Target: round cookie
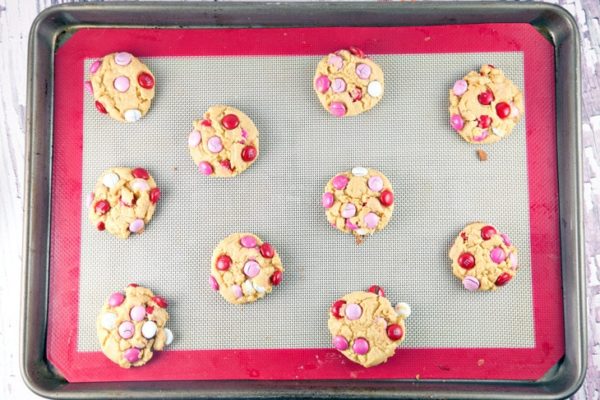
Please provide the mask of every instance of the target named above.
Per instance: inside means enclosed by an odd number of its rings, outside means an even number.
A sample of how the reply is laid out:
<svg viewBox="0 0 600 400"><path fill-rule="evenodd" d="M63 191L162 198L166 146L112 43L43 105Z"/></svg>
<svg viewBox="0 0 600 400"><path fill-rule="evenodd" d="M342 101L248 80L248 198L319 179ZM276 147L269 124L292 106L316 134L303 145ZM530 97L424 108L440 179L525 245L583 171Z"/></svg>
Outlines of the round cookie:
<svg viewBox="0 0 600 400"><path fill-rule="evenodd" d="M524 112L523 96L520 90L505 76L501 70L489 65L482 65L480 72L470 71L463 79L456 81L453 87L449 92L449 100L450 124L468 143L494 143L510 135L513 129L520 119Z"/></svg>
<svg viewBox="0 0 600 400"><path fill-rule="evenodd" d="M495 290L500 286L504 286L515 276L518 265L517 249L513 245L508 235L501 233L492 225L476 222L468 225L461 231L450 250L449 255L452 261L453 274L462 281L464 288L470 291L482 291Z"/></svg>
<svg viewBox="0 0 600 400"><path fill-rule="evenodd" d="M154 180L145 169L139 167L132 169L115 167L104 171L98 180L93 192L88 195L86 201L90 221L100 231L106 230L115 236L126 239L132 233L142 233L154 214L155 208L161 193Z"/></svg>
<svg viewBox="0 0 600 400"><path fill-rule="evenodd" d="M371 60L365 56L361 50L351 46L348 50L340 50L325 56L319 63L314 78L313 85L319 99L324 108L335 116L339 117L356 115L371 109L381 100L384 90L384 77L381 68Z"/></svg>
<svg viewBox="0 0 600 400"><path fill-rule="evenodd" d="M349 171L340 173L329 181L322 196L322 206L325 208L327 219L332 226L345 233L352 233L358 238L382 229L389 223L394 207L394 196L392 187L388 179L378 170L356 167Z"/></svg>
<svg viewBox="0 0 600 400"><path fill-rule="evenodd" d="M170 344L173 340L173 334L165 326L169 316L166 310L168 304L161 296L155 296L151 290L131 283L126 289L124 294L120 292L113 293L104 305L97 319L97 333L102 351L109 359L123 368L138 367L147 363L153 356L153 352L163 350L164 346Z"/></svg>
<svg viewBox="0 0 600 400"><path fill-rule="evenodd" d="M235 304L242 304L256 301L272 291L272 287L280 284L283 277L283 269L280 257L270 244L261 240L258 236L248 233L235 233L222 240L214 250L211 262L211 275L209 279L209 283L212 289L219 292L228 302Z"/></svg>
<svg viewBox="0 0 600 400"><path fill-rule="evenodd" d="M96 109L100 112L106 114L121 122L136 122L148 112L155 93L155 79L148 67L130 53L120 52L106 55L102 59L96 60L90 65L90 80L84 83L84 88L94 96Z"/></svg>
<svg viewBox="0 0 600 400"><path fill-rule="evenodd" d="M258 158L259 148L259 133L255 125L247 115L233 107L221 105L216 105L209 108L202 118L194 121L194 128L188 137L188 145L192 158L202 174L221 177L231 177L239 174L247 169Z"/></svg>
<svg viewBox="0 0 600 400"><path fill-rule="evenodd" d="M333 347L352 361L366 367L374 366L386 362L388 358L394 355L396 349L405 338L406 329L405 320L410 314L410 307L405 303L399 303L394 309L388 299L384 297L383 290L377 286L373 286L367 291L359 291L348 294L333 303L330 309L330 316L328 322L328 327L332 337Z"/></svg>

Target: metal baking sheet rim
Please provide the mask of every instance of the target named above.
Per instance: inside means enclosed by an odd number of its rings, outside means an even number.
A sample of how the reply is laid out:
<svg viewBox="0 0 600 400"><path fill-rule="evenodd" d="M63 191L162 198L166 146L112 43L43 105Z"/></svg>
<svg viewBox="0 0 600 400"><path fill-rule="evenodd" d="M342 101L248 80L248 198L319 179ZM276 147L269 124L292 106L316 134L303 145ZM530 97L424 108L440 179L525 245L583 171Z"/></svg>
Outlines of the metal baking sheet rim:
<svg viewBox="0 0 600 400"><path fill-rule="evenodd" d="M431 397L456 398L564 398L575 392L583 381L587 364L586 347L587 341L583 255L582 192L581 184L580 69L579 35L576 23L570 14L560 7L543 3L487 3L467 2L449 3L429 2L416 4L394 3L154 3L87 5L62 5L44 10L34 22L30 31L26 133L26 181L24 205L23 266L21 304L20 366L23 378L32 391L47 398L115 398L119 397L148 398L168 397L241 398L314 397L343 398L408 398ZM138 27L142 13L147 26L171 28L201 26L233 27L304 26L333 26L342 21L349 26L392 26L514 22L532 24L555 46L556 80L557 126L558 169L565 337L565 357L542 379L535 382L505 381L405 381L194 381L170 382L68 383L57 374L46 360L45 349L48 285L50 211L49 200L52 163L53 66L54 52L61 36L84 26L101 26Z"/></svg>

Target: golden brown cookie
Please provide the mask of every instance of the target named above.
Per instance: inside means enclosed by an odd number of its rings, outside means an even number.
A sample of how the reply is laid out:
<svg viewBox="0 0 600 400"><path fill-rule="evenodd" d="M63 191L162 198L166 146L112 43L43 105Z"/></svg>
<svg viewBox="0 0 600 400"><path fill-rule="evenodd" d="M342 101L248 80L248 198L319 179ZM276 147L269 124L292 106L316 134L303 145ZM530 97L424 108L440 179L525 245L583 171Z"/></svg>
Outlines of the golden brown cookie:
<svg viewBox="0 0 600 400"><path fill-rule="evenodd" d="M223 177L232 177L246 170L258 158L259 150L259 133L253 122L247 115L233 107L221 105L216 105L209 108L202 118L194 121L194 128L188 138L188 146L192 157L200 172L204 175Z"/></svg>
<svg viewBox="0 0 600 400"><path fill-rule="evenodd" d="M524 113L523 93L504 74L501 70L490 65L482 65L480 72L471 71L463 79L456 81L449 93L449 100L450 124L468 143L494 143L509 135Z"/></svg>
<svg viewBox="0 0 600 400"><path fill-rule="evenodd" d="M388 299L384 297L383 290L378 286L372 286L368 292L359 291L350 293L333 303L330 309L330 316L328 322L328 327L333 339L333 347L344 354L348 359L365 367L370 367L386 362L388 358L394 355L396 349L405 338L406 331L405 320L410 314L410 307L405 303L399 303L394 309Z"/></svg>
<svg viewBox="0 0 600 400"><path fill-rule="evenodd" d="M449 253L452 263L453 274L462 281L464 288L470 291L482 291L495 290L500 286L504 286L515 276L518 266L517 250L513 245L508 235L501 233L492 225L476 222L468 225L461 231Z"/></svg>
<svg viewBox="0 0 600 400"><path fill-rule="evenodd" d="M156 204L160 198L160 191L154 180L144 168L120 168L116 167L105 170L100 177L93 192L88 195L87 200L89 219L96 228L101 231L105 230L120 238L128 238L131 233L142 233L154 214Z"/></svg>
<svg viewBox="0 0 600 400"><path fill-rule="evenodd" d="M384 90L384 77L381 68L375 63L364 55L363 51L351 46L348 50L340 50L325 57L318 64L313 83L314 88L321 103L325 109L335 116L339 117L356 115L371 109L381 100Z"/></svg>
<svg viewBox="0 0 600 400"><path fill-rule="evenodd" d="M97 319L97 333L103 353L113 362L124 368L143 366L153 357L153 352L163 350L164 346L170 344L173 340L173 334L165 326L169 316L166 310L168 304L162 297L154 295L151 290L131 283L126 289L124 294L120 292L113 293L104 305Z"/></svg>
<svg viewBox="0 0 600 400"><path fill-rule="evenodd" d="M90 80L84 83L86 90L92 94L95 100L95 105L99 112L106 114L121 122L133 122L137 121L148 112L155 93L155 79L148 67L130 53L120 52L107 55L101 59L93 62L90 67Z"/></svg>
<svg viewBox="0 0 600 400"><path fill-rule="evenodd" d="M261 240L258 236L248 233L235 233L222 240L214 250L211 262L211 275L209 279L209 283L212 289L219 292L228 302L235 304L242 304L256 301L272 291L272 287L281 284L284 270L279 256L270 244Z"/></svg>
<svg viewBox="0 0 600 400"><path fill-rule="evenodd" d="M331 179L328 183L322 196L322 205L325 209L328 222L334 227L343 232L353 234L358 238L382 229L388 224L394 209L394 196L392 187L388 179L379 171L356 166L350 171L342 172Z"/></svg>

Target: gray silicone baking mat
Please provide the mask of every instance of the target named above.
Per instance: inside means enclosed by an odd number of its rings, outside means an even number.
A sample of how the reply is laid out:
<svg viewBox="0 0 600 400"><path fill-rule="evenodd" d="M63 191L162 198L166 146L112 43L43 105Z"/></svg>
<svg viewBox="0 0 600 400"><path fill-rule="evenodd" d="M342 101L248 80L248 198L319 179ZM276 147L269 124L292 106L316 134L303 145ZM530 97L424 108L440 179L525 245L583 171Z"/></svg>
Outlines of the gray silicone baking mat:
<svg viewBox="0 0 600 400"><path fill-rule="evenodd" d="M475 155L476 146L465 143L448 125L448 91L456 79L488 62L502 69L522 90L524 86L522 52L415 55L371 55L385 73L385 96L373 110L356 117L336 119L323 110L312 88L312 77L319 57L178 57L142 59L155 74L158 89L149 114L135 124L121 124L97 112L89 96L84 100L83 197L87 195L104 169L113 166L143 166L153 175L163 194L155 215L144 233L124 241L95 230L82 209L78 350L99 351L94 321L106 297L133 282L146 286L169 300L170 328L176 337L170 349L296 348L331 347L326 323L331 302L348 292L380 284L393 304L402 300L412 306L405 346L416 348L471 347L534 347L530 261L529 220L525 120L521 121L508 139L484 148L491 158L483 163ZM286 269L282 285L261 301L244 306L232 306L208 287L211 251L229 233L250 231L276 246ZM351 235L341 234L329 226L320 203L324 186L334 174L358 165L382 170L394 186L396 207L390 225L357 247ZM260 131L260 157L250 169L231 180L202 177L188 154L187 139L193 120L200 117L211 104L229 104L249 114ZM451 273L447 252L460 228L475 220L488 221L510 236L519 249L520 271L509 285L493 293L469 293Z"/></svg>

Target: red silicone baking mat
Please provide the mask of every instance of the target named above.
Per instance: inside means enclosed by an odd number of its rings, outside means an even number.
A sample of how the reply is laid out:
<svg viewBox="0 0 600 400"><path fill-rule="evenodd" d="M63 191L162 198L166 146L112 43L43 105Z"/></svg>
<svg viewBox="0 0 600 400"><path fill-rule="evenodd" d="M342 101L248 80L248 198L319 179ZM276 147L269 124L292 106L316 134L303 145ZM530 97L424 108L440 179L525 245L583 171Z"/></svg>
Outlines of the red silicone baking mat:
<svg viewBox="0 0 600 400"><path fill-rule="evenodd" d="M227 379L495 379L534 380L543 376L564 354L559 238L555 131L553 46L528 24L494 24L454 26L387 28L204 29L188 30L130 29L84 29L77 32L58 49L55 60L54 141L49 315L47 357L70 382L146 380ZM522 52L527 121L526 130L530 241L534 345L529 347L460 347L402 348L384 365L368 369L346 362L335 350L327 348L252 348L171 350L160 353L144 368L124 370L111 363L98 351L81 351L78 346L80 283L80 266L82 251L81 233L86 223L79 214L81 194L89 188L82 186L84 134L84 115L83 80L73 78L83 76L85 61L114 51L127 50L141 57L239 57L242 65L246 56L319 56L355 44L370 54L391 55L505 52ZM491 315L488 324L502 324ZM509 190L501 195L511 196ZM307 82L313 77L309 71Z"/></svg>

